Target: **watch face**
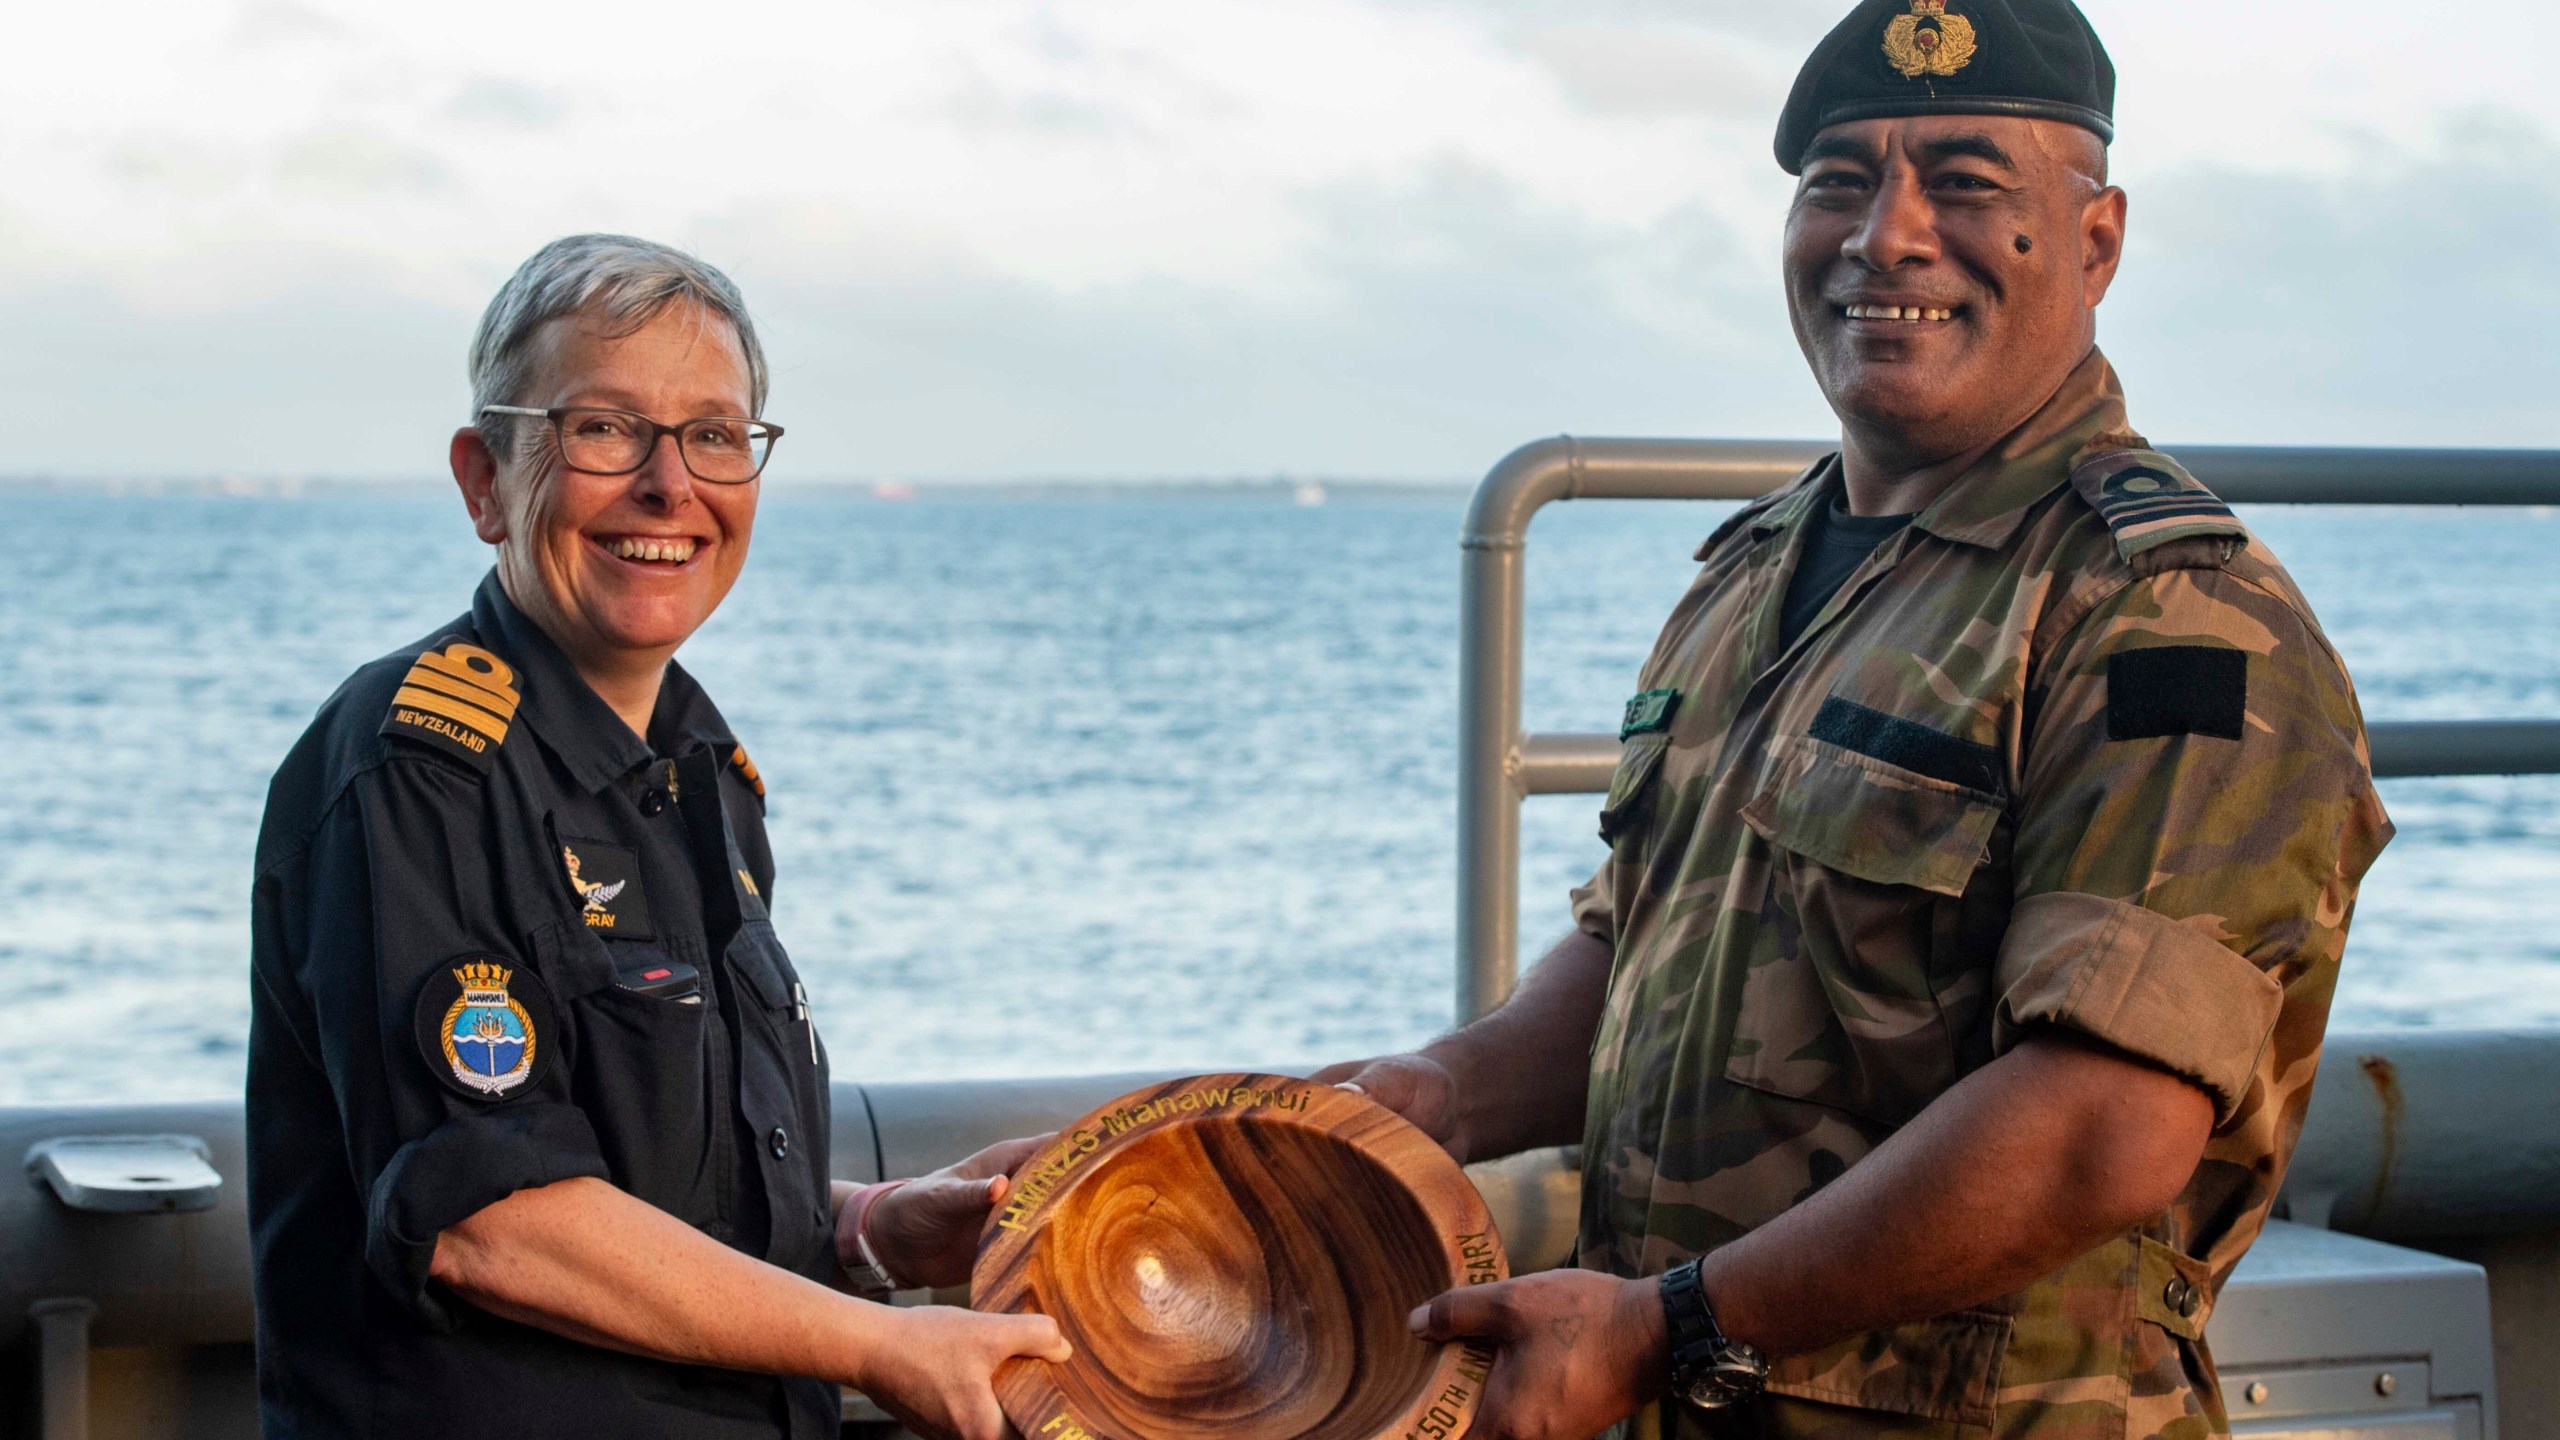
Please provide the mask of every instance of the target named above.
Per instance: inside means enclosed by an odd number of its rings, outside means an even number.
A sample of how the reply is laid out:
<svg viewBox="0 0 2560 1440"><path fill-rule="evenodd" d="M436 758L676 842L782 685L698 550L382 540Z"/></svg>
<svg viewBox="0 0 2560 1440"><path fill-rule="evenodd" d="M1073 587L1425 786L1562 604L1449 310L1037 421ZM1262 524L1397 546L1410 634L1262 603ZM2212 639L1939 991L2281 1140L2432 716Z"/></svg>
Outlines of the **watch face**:
<svg viewBox="0 0 2560 1440"><path fill-rule="evenodd" d="M1690 1383L1686 1397L1689 1404L1701 1408L1721 1408L1744 1398L1744 1394L1733 1387L1728 1379L1710 1372L1695 1379Z"/></svg>
<svg viewBox="0 0 2560 1440"><path fill-rule="evenodd" d="M1765 1362L1728 1354L1705 1366L1689 1380L1685 1391L1688 1403L1699 1408L1722 1408L1753 1398L1761 1390L1765 1376Z"/></svg>

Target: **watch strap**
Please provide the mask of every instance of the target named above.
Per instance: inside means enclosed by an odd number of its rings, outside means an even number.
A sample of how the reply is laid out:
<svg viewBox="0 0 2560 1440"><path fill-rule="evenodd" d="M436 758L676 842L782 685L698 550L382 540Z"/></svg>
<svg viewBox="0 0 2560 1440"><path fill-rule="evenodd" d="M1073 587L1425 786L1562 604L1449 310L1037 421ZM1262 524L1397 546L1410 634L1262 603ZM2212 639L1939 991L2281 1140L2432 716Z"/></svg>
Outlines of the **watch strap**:
<svg viewBox="0 0 2560 1440"><path fill-rule="evenodd" d="M1665 1272L1660 1285L1665 1311L1673 1375L1707 1360L1725 1347L1727 1342L1708 1304L1699 1275L1700 1263L1692 1259Z"/></svg>
<svg viewBox="0 0 2560 1440"><path fill-rule="evenodd" d="M1699 1262L1693 1260L1665 1272L1661 1284L1670 1357L1669 1378L1672 1397L1696 1407L1716 1409L1745 1402L1760 1394L1768 1369L1766 1358L1753 1346L1732 1340L1721 1329L1702 1285Z"/></svg>

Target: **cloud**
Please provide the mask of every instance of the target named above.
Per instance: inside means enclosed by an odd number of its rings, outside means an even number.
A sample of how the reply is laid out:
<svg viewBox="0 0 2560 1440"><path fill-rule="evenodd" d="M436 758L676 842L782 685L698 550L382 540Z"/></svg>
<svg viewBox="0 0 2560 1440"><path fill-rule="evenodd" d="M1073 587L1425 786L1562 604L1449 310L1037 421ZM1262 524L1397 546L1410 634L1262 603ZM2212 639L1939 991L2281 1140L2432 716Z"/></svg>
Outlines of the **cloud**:
<svg viewBox="0 0 2560 1440"><path fill-rule="evenodd" d="M1303 195L1303 282L1279 296L1163 278L1071 289L1033 285L981 266L906 267L891 257L876 278L855 263L823 278L806 256L764 256L736 265L776 358L775 415L793 428L792 472L803 474L1111 475L1296 472L1447 477L1476 473L1520 441L1551 432L1800 431L1822 413L1794 358L1773 280L1762 280L1753 248L1702 209L1683 210L1650 227L1595 224L1480 168L1449 159L1394 178L1347 182Z"/></svg>
<svg viewBox="0 0 2560 1440"><path fill-rule="evenodd" d="M229 42L237 48L255 50L309 42L338 42L356 37L357 28L320 9L288 0L259 0L241 6L228 32Z"/></svg>
<svg viewBox="0 0 2560 1440"><path fill-rule="evenodd" d="M468 406L462 356L472 316L406 300L379 286L316 278L274 297L203 312L148 311L96 284L62 284L0 294L0 390L12 395L12 413L45 420L40 427L21 426L0 468L18 474L197 476L233 471L285 475L431 475L441 472L444 440ZM307 273L327 275L328 257L312 256Z"/></svg>
<svg viewBox="0 0 2560 1440"><path fill-rule="evenodd" d="M0 177L0 366L64 422L0 448L0 468L432 472L459 404L459 352L485 296L531 248L567 230L619 229L687 244L740 276L768 328L793 474L1471 473L1524 437L1552 430L1806 435L1828 427L1789 337L1775 275L1785 184L1765 152L1779 89L1840 0L1314 0L1285 14L1233 0L1134 0L1122 7L884 5L777 11L768 66L713 105L661 104L690 62L660 41L654 0L609 33L487 0L389 24L351 0L196 13L173 6L104 81L39 71L0 98L0 134L21 137ZM2553 217L2559 115L2533 86L2498 82L2514 114L2443 117L2408 97L2434 70L2370 55L2375 0L2314 31L2195 0L2090 0L2127 66L2128 137L2116 158L2135 195L2134 250L2103 327L2153 434L2215 438L2546 442L2539 345L2560 309L2533 256ZM82 54L120 38L90 6L41 13L38 48ZM2430 30L2471 81L2510 32L2465 13ZM509 17L532 54L592 41L575 66L511 72L485 50L490 21ZM270 48L200 63L238 30ZM2394 64L2408 81L2367 97L2357 86Z"/></svg>
<svg viewBox="0 0 2560 1440"><path fill-rule="evenodd" d="M793 430L776 480L853 475L1104 476L1294 473L1466 477L1523 440L1548 432L1821 435L1830 425L1789 337L1775 271L1776 216L1691 202L1643 222L1603 221L1472 160L1449 157L1303 188L1290 199L1291 255L1286 283L1215 283L1163 274L1073 285L1025 277L949 235L847 203L731 207L678 236L737 275L755 306L777 368L774 415ZM2532 122L2484 111L2397 148L2376 142L2356 178L2328 180L2213 166L2134 178L2133 246L2101 326L2147 431L2174 440L2551 445L2542 378L2560 299L2538 243L2560 225L2560 145ZM255 294L228 305L140 304L105 284L56 283L0 294L0 384L52 423L13 437L6 470L433 474L463 403L460 356L478 305L514 254L465 286L437 284L361 250L269 245L195 253L167 281L179 295Z"/></svg>
<svg viewBox="0 0 2560 1440"><path fill-rule="evenodd" d="M915 236L866 235L862 215L738 213L690 238L744 284L777 367L773 415L793 430L776 480L852 475L1091 476L1310 473L1458 478L1481 470L1520 441L1556 431L1797 431L1821 413L1789 349L1773 283L1760 285L1750 247L1701 210L1640 228L1594 223L1480 168L1451 159L1401 175L1318 188L1300 198L1309 240L1302 282L1277 295L1165 277L1078 288L1036 284ZM0 385L58 423L14 439L5 469L46 473L434 474L462 406L461 359L475 310L403 295L358 252L234 255L224 266L314 278L211 312L157 313L97 284L0 293L0 331L19 339L0 360Z"/></svg>
<svg viewBox="0 0 2560 1440"><path fill-rule="evenodd" d="M1689 30L1708 38L1727 37L1776 48L1783 54L1799 58L1847 12L1848 0L1387 0L1396 7L1459 13L1483 23L1530 29L1561 25Z"/></svg>
<svg viewBox="0 0 2560 1440"><path fill-rule="evenodd" d="M560 92L509 79L481 76L461 85L443 107L442 115L453 120L527 131L547 129L558 123L568 111L568 102Z"/></svg>
<svg viewBox="0 0 2560 1440"><path fill-rule="evenodd" d="M2127 371L2141 419L2153 433L2196 438L2350 444L2551 445L2559 441L2545 389L2553 331L2560 328L2560 280L2549 267L2547 238L2560 228L2560 147L2541 126L2513 114L2479 110L2400 144L2365 136L2362 165L2345 178L2308 178L2224 165L2179 172L2132 188L2132 227L2124 277L2101 317L2108 345Z"/></svg>
<svg viewBox="0 0 2560 1440"><path fill-rule="evenodd" d="M931 113L969 135L986 135L1010 131L1054 139L1098 139L1138 133L1143 129L1125 108L1055 89L1025 90L1000 86L983 74L972 72Z"/></svg>
<svg viewBox="0 0 2560 1440"><path fill-rule="evenodd" d="M1569 23L1530 30L1515 37L1513 43L1540 63L1574 102L1597 114L1645 117L1697 115L1726 120L1757 120L1774 115L1783 100L1789 74L1757 46L1739 42L1729 33L1698 25Z"/></svg>
<svg viewBox="0 0 2560 1440"><path fill-rule="evenodd" d="M430 194L453 187L454 175L434 153L372 128L344 127L314 131L292 139L283 146L275 163L275 179L287 190L345 197Z"/></svg>
<svg viewBox="0 0 2560 1440"><path fill-rule="evenodd" d="M207 199L231 191L247 177L247 169L236 153L183 134L153 131L129 135L108 145L104 155L104 169L119 181L135 187L193 200Z"/></svg>

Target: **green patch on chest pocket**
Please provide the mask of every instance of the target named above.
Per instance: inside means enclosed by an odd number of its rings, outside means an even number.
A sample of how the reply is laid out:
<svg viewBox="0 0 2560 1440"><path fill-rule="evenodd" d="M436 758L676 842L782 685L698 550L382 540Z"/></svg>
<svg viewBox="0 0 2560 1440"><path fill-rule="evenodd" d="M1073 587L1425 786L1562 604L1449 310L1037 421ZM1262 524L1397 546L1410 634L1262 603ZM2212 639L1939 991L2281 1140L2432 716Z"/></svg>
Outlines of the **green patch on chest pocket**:
<svg viewBox="0 0 2560 1440"><path fill-rule="evenodd" d="M1656 689L1640 693L1627 702L1619 735L1621 743L1639 735L1666 731L1682 697L1678 689Z"/></svg>

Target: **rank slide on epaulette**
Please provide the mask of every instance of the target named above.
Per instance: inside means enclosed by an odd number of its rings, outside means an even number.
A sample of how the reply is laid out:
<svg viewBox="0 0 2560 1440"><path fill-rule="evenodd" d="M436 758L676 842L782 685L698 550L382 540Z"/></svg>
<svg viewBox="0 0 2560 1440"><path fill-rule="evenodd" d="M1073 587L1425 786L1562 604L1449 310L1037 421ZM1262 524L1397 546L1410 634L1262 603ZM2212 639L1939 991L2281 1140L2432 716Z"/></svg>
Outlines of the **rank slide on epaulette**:
<svg viewBox="0 0 2560 1440"><path fill-rule="evenodd" d="M396 691L383 732L432 743L485 771L493 761L495 749L504 742L519 703L512 668L485 649L458 640L419 656Z"/></svg>

